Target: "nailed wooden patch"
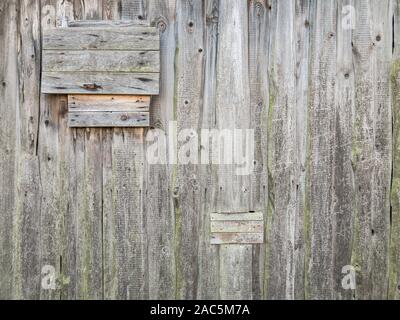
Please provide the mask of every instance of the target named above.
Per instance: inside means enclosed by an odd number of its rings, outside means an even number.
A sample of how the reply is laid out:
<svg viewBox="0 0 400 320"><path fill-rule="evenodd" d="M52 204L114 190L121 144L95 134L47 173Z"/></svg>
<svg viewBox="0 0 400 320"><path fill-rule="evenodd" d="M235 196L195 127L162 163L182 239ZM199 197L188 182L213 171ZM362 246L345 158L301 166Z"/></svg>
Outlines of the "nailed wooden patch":
<svg viewBox="0 0 400 320"><path fill-rule="evenodd" d="M68 126L73 127L143 127L149 125L149 111L150 97L146 96L134 96L94 95L68 95Z"/></svg>
<svg viewBox="0 0 400 320"><path fill-rule="evenodd" d="M148 112L150 104L150 97L148 96L117 95L85 95L68 95L68 107L69 111L85 111L89 112L100 111L129 112Z"/></svg>
<svg viewBox="0 0 400 320"><path fill-rule="evenodd" d="M263 243L264 237L264 224L262 212L249 212L245 213L211 213L210 218L210 238L211 244L242 244Z"/></svg>
<svg viewBox="0 0 400 320"><path fill-rule="evenodd" d="M43 40L42 65L42 92L49 94L115 94L138 95L159 95L160 47L159 32L157 28L145 26L120 26L98 22L98 26L79 27L50 29L44 31Z"/></svg>
<svg viewBox="0 0 400 320"><path fill-rule="evenodd" d="M149 125L149 112L69 112L68 125L71 127L141 127Z"/></svg>

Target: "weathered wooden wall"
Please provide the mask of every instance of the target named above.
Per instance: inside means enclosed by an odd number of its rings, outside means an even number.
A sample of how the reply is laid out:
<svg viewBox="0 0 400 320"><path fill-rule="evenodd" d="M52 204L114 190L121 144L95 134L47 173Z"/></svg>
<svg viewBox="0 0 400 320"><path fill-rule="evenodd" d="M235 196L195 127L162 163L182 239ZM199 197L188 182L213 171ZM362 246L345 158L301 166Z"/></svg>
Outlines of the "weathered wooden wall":
<svg viewBox="0 0 400 320"><path fill-rule="evenodd" d="M400 299L400 0L31 0L6 0L0 2L0 298L11 299L211 299L226 298L249 299ZM41 34L44 29L65 26L72 20L129 20L157 26L161 34L161 94L151 100L151 126L167 130L170 121L176 121L178 129L224 128L255 129L255 172L250 176L234 176L232 166L190 165L150 165L147 160L146 129L67 128L67 96L40 95ZM210 212L262 211L265 219L265 243L252 245L210 245ZM58 283L56 290L42 289L42 268L46 265L55 266ZM357 283L355 291L342 289L342 268L347 265L355 266ZM348 4L355 8L354 29L346 25Z"/></svg>

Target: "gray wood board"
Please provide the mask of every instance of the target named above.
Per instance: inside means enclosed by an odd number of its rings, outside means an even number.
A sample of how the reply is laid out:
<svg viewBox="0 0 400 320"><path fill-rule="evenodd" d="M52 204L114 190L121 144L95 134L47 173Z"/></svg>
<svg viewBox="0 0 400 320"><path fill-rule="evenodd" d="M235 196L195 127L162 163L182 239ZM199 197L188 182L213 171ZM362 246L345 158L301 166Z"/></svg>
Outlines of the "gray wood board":
<svg viewBox="0 0 400 320"><path fill-rule="evenodd" d="M42 72L42 93L55 94L127 94L138 95L142 94L149 95L157 95L159 92L159 74L155 73L128 73L92 72Z"/></svg>

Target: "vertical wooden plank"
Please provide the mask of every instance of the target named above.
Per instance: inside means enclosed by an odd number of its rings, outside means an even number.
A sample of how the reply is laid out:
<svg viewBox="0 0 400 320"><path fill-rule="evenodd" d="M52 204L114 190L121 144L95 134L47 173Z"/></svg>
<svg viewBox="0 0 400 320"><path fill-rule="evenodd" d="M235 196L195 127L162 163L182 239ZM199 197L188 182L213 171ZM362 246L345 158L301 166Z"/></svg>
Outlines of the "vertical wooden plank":
<svg viewBox="0 0 400 320"><path fill-rule="evenodd" d="M305 222L306 200L306 172L307 162L308 124L309 84L309 55L310 47L309 43L310 37L310 0L298 0L295 4L295 16L294 27L295 33L294 37L296 45L296 70L295 74L296 80L296 136L297 178L296 188L297 198L297 208L295 237L294 252L294 267L296 271L294 275L294 299L305 299L305 284L304 282L306 270L305 263Z"/></svg>
<svg viewBox="0 0 400 320"><path fill-rule="evenodd" d="M400 5L399 1L393 1L394 31L394 46L393 57L391 67L391 79L392 101L393 123L393 153L391 199L391 217L389 269L389 285L388 298L400 300L400 135L400 61Z"/></svg>
<svg viewBox="0 0 400 320"><path fill-rule="evenodd" d="M105 174L111 168L111 174L107 177L103 176L104 185L102 190L108 193L111 198L107 199L104 209L104 234L103 238L104 254L104 265L105 299L144 299L148 296L146 264L146 243L145 222L143 214L142 192L143 188L143 135L140 129L132 130L114 129L113 140L110 149L102 151L110 161L103 165Z"/></svg>
<svg viewBox="0 0 400 320"><path fill-rule="evenodd" d="M336 85L336 56L337 48L336 19L337 1L320 2L315 0L311 7L311 18L312 24L310 58L311 56L310 75L309 133L308 194L307 220L310 237L307 242L309 252L307 264L308 270L306 288L306 297L313 299L328 299L333 298L333 268L332 264L333 250L332 244L333 236L334 215L332 213L333 200L332 195L332 181L334 177L335 123L336 105L335 99Z"/></svg>
<svg viewBox="0 0 400 320"><path fill-rule="evenodd" d="M40 269L50 265L56 272L56 278L60 273L60 259L61 255L60 248L60 229L62 226L62 217L64 212L60 206L63 198L63 191L60 190L60 185L59 142L59 120L60 106L58 97L48 97L41 95L41 107L38 151L40 167L40 180L46 182L42 184L42 196L40 204L41 219L40 220ZM60 296L60 291L53 288L41 287L40 296L41 299L58 299Z"/></svg>
<svg viewBox="0 0 400 320"><path fill-rule="evenodd" d="M17 133L17 115L15 111L17 108L18 84L17 59L17 24L18 8L17 1L9 1L0 3L0 45L3 49L0 53L0 111L1 115L0 122L0 213L0 250L2 253L0 256L0 299L11 299L13 296L13 274L15 267L13 257L13 242L16 240L13 234L13 218L16 206L17 168L15 164L17 157L16 141Z"/></svg>
<svg viewBox="0 0 400 320"><path fill-rule="evenodd" d="M233 1L221 0L219 6L219 21L218 30L219 34L217 56L217 70L216 79L217 83L216 96L216 129L229 129L232 134L234 129L249 129L250 125L249 111L250 107L250 98L248 66L248 7L245 1ZM252 298L252 254L251 245L235 246L226 245L220 247L220 272L221 282L220 295L222 299L232 295L229 283L236 282L235 288L239 289L233 293L236 298L247 299ZM217 212L233 212L248 211L250 203L250 181L249 176L236 174L235 165L225 164L219 164L218 170ZM231 258L238 263L234 265L235 273L232 272ZM234 141L233 145L237 150L241 141ZM224 257L231 257L225 260Z"/></svg>
<svg viewBox="0 0 400 320"><path fill-rule="evenodd" d="M219 246L212 245L210 241L210 215L215 208L214 202L218 186L216 182L216 166L211 164L212 154L208 157L209 163L200 165L199 171L200 171L199 187L201 191L201 209L198 220L199 231L198 264L198 279L197 298L202 299L218 299L220 283L219 274ZM202 112L200 116L200 129L211 129L215 128L216 78L219 9L219 0L210 0L205 2L204 6L203 17L205 21L204 30L204 43L203 47L198 49L203 52L204 66L204 72L202 97L203 101L202 106Z"/></svg>
<svg viewBox="0 0 400 320"><path fill-rule="evenodd" d="M178 163L174 168L173 190L175 194L174 207L176 220L175 224L176 232L175 236L177 273L177 298L184 299L195 299L197 294L198 276L199 214L201 210L202 192L200 186L200 171L195 159L198 154L197 141L202 105L203 59L203 37L204 27L202 2L182 1L177 1L176 14L176 27L178 47L176 48L175 71L175 113L177 124L178 136L177 149ZM185 147L192 144L195 140L195 150Z"/></svg>
<svg viewBox="0 0 400 320"><path fill-rule="evenodd" d="M390 78L390 63L392 52L392 26L391 1L371 1L355 1L355 9L357 13L356 28L353 35L353 54L355 70L355 86L356 94L353 145L353 164L355 172L356 196L357 205L356 210L356 233L355 246L353 252L353 263L359 270L357 281L356 296L360 299L381 299L387 297L388 275L388 253L390 217L390 201L389 203L391 176L392 138L392 127L389 84Z"/></svg>
<svg viewBox="0 0 400 320"><path fill-rule="evenodd" d="M101 299L103 296L103 291L102 256L103 252L102 247L102 233L103 227L102 222L102 164L100 161L102 158L101 129L86 129L84 136L84 161L83 166L84 170L83 177L83 193L77 195L77 201L81 204L77 218L77 267L78 289L77 293L79 299Z"/></svg>
<svg viewBox="0 0 400 320"><path fill-rule="evenodd" d="M255 147L254 162L254 172L251 177L251 199L250 210L257 211L262 210L265 214L267 203L267 190L268 184L266 148L267 139L268 107L269 100L268 87L268 69L270 14L269 4L265 1L252 0L249 4L249 67L250 89L250 104L251 128L254 128ZM253 245L253 269L252 273L253 285L253 299L261 299L263 295L264 284L265 244L261 245Z"/></svg>
<svg viewBox="0 0 400 320"><path fill-rule="evenodd" d="M218 130L228 129L233 138L233 129L250 129L250 124L249 109L250 103L250 95L248 73L248 18L247 14L248 10L247 4L241 1L235 1L227 3L226 1L220 1L218 54L217 59L218 63L217 67L216 116L216 126ZM250 180L248 175L238 175L234 164L230 164L224 159L224 164L218 166L218 212L245 212L249 210L250 202ZM236 139L231 145L228 142L227 148L232 147L232 151L242 147L240 139Z"/></svg>
<svg viewBox="0 0 400 320"><path fill-rule="evenodd" d="M220 283L221 281L220 299L232 300L249 299L251 298L252 286L251 277L252 279L252 269L248 267L249 263L246 259L251 258L252 245L221 245L220 252Z"/></svg>
<svg viewBox="0 0 400 320"><path fill-rule="evenodd" d="M20 2L20 7L16 7L18 14L17 19L18 23L17 38L20 45L18 53L18 68L17 72L18 78L18 104L15 110L17 119L16 126L18 132L16 149L18 156L16 162L18 166L17 191L16 211L14 213L14 237L13 241L14 258L13 263L15 268L14 279L14 298L37 299L39 295L40 278L39 257L40 243L39 239L40 217L40 192L39 165L37 154L37 143L39 108L40 51L40 22L39 18L40 12L38 0Z"/></svg>
<svg viewBox="0 0 400 320"><path fill-rule="evenodd" d="M176 283L175 242L175 219L173 205L172 172L173 164L166 163L150 164L151 149L154 143L151 138L145 144L145 164L144 168L145 192L145 204L144 209L147 225L146 233L153 236L148 236L148 265L149 299L174 299L176 295ZM166 138L174 134L169 129L170 121L174 120L175 61L176 44L175 27L176 23L175 16L176 1L149 0L148 5L148 16L150 24L158 27L160 31L160 52L161 58L160 95L151 98L150 116L152 128L162 130ZM167 156L172 152L167 144L165 152Z"/></svg>
<svg viewBox="0 0 400 320"><path fill-rule="evenodd" d="M59 174L62 176L60 189L66 191L66 208L63 208L64 216L62 234L62 257L60 275L65 282L61 289L61 299L81 299L85 297L81 292L80 287L83 280L80 272L78 272L80 268L80 252L84 246L80 243L79 234L83 227L80 223L79 216L84 211L82 197L85 191L85 147L84 130L70 129L67 125L68 117L66 95L59 98L60 107L59 124L59 142L62 147L60 151L60 161L62 173Z"/></svg>
<svg viewBox="0 0 400 320"><path fill-rule="evenodd" d="M333 234L333 277L333 299L351 299L354 292L351 290L343 288L342 284L342 280L345 275L341 272L345 266L351 265L351 257L352 249L354 212L355 208L354 203L354 198L355 192L351 153L352 135L353 130L352 123L354 115L355 92L354 87L354 72L351 39L353 30L348 24L348 20L344 19L343 8L353 7L353 1L343 0L339 0L337 10L337 59L336 82L337 86L336 93L336 101L334 139L335 139L334 149L333 188L332 193L334 200L332 208L333 222L332 230Z"/></svg>
<svg viewBox="0 0 400 320"><path fill-rule="evenodd" d="M271 3L271 48L269 66L270 81L269 85L268 142L268 233L267 237L268 247L266 270L266 297L273 299L294 299L297 292L301 297L304 275L303 240L304 176L301 180L302 167L305 156L302 150L298 150L299 144L305 144L306 129L304 121L306 117L306 105L307 101L304 94L307 71L298 68L299 64L309 62L296 60L307 58L307 52L304 52L304 39L308 27L304 24L308 14L308 2L277 1Z"/></svg>

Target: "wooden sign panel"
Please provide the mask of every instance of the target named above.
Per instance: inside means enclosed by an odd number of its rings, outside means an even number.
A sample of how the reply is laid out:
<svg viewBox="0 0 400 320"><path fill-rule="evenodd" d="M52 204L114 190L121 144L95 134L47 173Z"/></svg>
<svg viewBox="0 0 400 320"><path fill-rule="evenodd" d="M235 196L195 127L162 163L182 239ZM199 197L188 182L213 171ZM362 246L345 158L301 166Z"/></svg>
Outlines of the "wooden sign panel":
<svg viewBox="0 0 400 320"><path fill-rule="evenodd" d="M49 94L96 94L157 95L159 91L160 55L159 50L159 33L157 28L144 26L103 26L96 27L83 27L63 28L44 30L42 60L42 92Z"/></svg>
<svg viewBox="0 0 400 320"><path fill-rule="evenodd" d="M211 213L210 220L211 244L242 244L263 243L264 239L264 225L262 212L249 212L247 213Z"/></svg>

